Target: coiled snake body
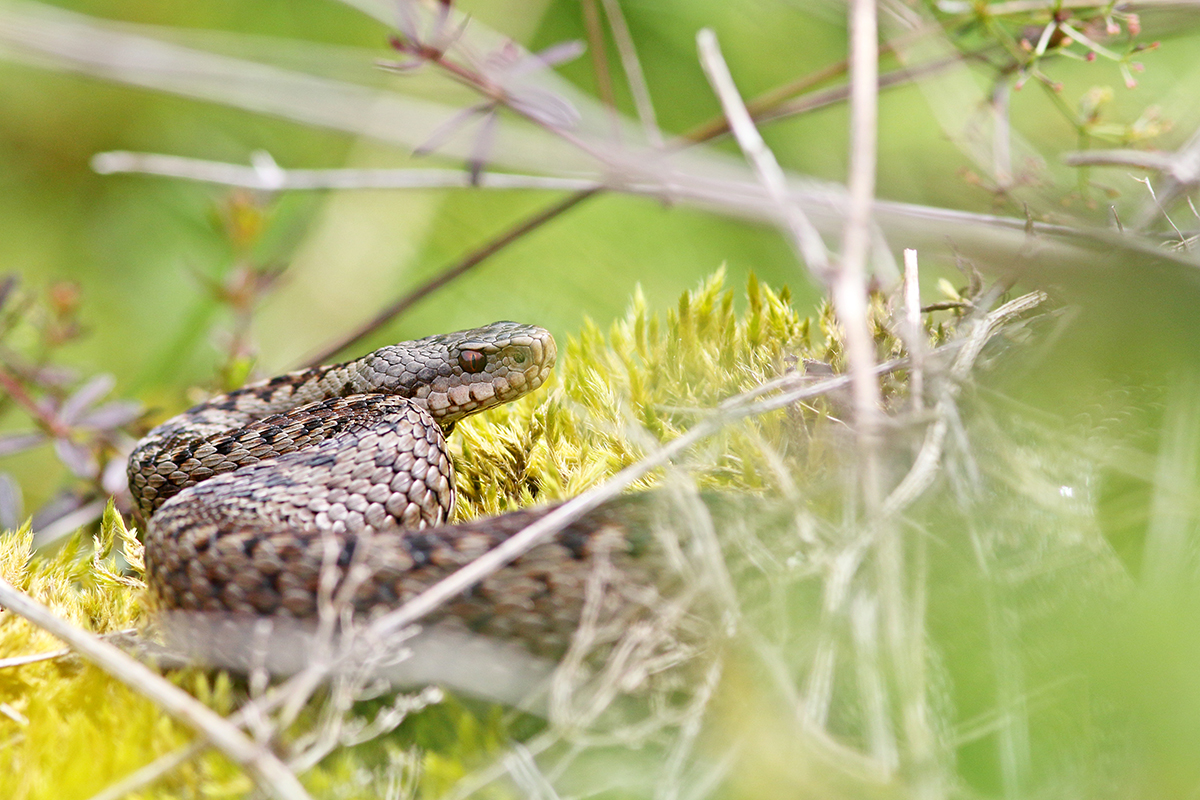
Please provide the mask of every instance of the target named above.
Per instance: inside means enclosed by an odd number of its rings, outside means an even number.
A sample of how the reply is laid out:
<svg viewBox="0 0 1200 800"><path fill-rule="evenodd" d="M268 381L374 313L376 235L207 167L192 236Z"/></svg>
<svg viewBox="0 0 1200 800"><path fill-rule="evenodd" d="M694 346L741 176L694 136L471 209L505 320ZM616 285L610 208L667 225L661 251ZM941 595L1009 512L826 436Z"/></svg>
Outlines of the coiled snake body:
<svg viewBox="0 0 1200 800"><path fill-rule="evenodd" d="M148 583L160 606L172 610L309 618L340 601L362 614L397 605L522 528L536 512L521 512L461 525L447 525L454 504L453 471L444 438L459 418L525 395L545 383L557 353L553 337L542 328L499 321L489 326L387 346L353 362L288 374L212 399L158 426L140 441L129 460L129 486L143 516L150 520L145 542ZM561 650L582 600L589 553L604 535L593 519L586 531L570 528L473 589L443 611L477 631L520 639L535 651Z"/></svg>

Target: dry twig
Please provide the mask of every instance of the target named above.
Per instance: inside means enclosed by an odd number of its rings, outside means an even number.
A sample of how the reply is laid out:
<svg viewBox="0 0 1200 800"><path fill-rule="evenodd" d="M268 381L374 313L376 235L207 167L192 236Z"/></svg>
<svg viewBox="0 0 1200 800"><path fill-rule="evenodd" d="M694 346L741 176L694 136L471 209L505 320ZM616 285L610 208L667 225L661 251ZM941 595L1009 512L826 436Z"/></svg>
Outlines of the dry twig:
<svg viewBox="0 0 1200 800"><path fill-rule="evenodd" d="M626 76L638 116L648 141L654 147L662 147L663 139L658 126L653 104L633 39L618 0L601 0Z"/></svg>
<svg viewBox="0 0 1200 800"><path fill-rule="evenodd" d="M696 35L702 65L720 101L731 130L769 196L778 207L790 236L790 242L812 273L822 280L827 279L830 269L829 255L821 236L798 205L790 199L786 179L774 155L764 142L743 102L721 53L714 32L704 28Z"/></svg>

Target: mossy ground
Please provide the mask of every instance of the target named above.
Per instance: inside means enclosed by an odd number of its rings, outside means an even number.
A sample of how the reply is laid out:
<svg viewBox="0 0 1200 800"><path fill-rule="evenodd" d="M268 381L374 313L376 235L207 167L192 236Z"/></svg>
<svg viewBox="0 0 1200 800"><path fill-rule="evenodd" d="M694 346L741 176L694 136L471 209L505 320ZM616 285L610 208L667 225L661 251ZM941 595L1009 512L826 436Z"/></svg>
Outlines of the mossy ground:
<svg viewBox="0 0 1200 800"><path fill-rule="evenodd" d="M1194 756L1200 743L1194 676L1197 596L1194 545L1178 524L1197 505L1194 486L1176 486L1174 477L1196 475L1195 384L1162 394L1133 382L1102 392L1068 383L1067 417L1018 400L1030 385L1054 385L1070 360L1026 344L1053 327L1060 342L1091 334L1060 325L1052 313L1031 325L1013 323L980 356L974 380L960 386L934 480L898 514L876 525L863 524L856 452L843 420L847 400L836 394L729 425L632 488L697 491L738 502L710 515L707 541L683 519L667 590L639 603L647 613L588 652L609 660L571 662L570 650L553 686L568 690L566 710L551 721L452 696L397 721L404 708L423 706L429 696L389 694L339 705L336 688L322 691L274 741L282 754L316 753L301 779L317 798L456 797L470 784L472 797L569 796L640 797L899 797L1185 796L1200 780ZM590 324L563 346L556 377L546 391L464 422L453 437L463 518L577 495L686 430L731 396L792 370L823 374L843 368L838 332L826 309L809 321L790 307L787 295L752 281L741 300L718 274L657 316L635 295L628 315L605 332ZM134 691L70 656L0 668L0 798L85 798L194 737ZM99 633L142 627L148 617L138 578L139 548L111 513L96 540L80 535L55 552L32 555L28 530L0 538L0 575L76 624ZM218 754L207 751L133 798L242 798L254 792L248 777ZM908 414L902 373L883 379L892 414L879 461L893 487L915 463L933 413ZM244 679L192 669L167 676L221 713L232 713L252 692ZM60 643L11 614L0 614L0 659L58 650ZM880 360L899 353L886 299L874 297L872 321ZM1112 475L1139 478L1149 487L1126 504ZM932 398L948 386L931 365L926 383ZM1164 409L1137 423L1137 410L1155 397ZM337 729L331 747L314 747L313 735ZM934 343L955 335L950 327L931 326Z"/></svg>
<svg viewBox="0 0 1200 800"><path fill-rule="evenodd" d="M776 292L752 279L740 314L720 271L663 317L649 310L638 292L626 317L605 333L589 322L563 349L554 383L546 390L463 423L453 440L458 476L460 517L468 518L572 496L598 483L645 454L655 444L673 439L720 401L802 365L804 359L837 360L837 350L813 342L815 324L791 308L787 291ZM0 796L17 800L85 798L159 756L190 742L191 734L140 695L73 656L0 669ZM372 797L398 792L437 796L489 752L500 749L522 725L497 709L446 702L409 720L399 730L365 748L338 750L303 776L307 786L320 797ZM0 538L0 575L75 624L100 634L140 627L146 620L136 541L123 541L123 525L109 516L102 537L94 541L81 534L51 554L32 554L29 531L10 532ZM701 485L761 492L774 486L782 453L803 454L807 430L824 411L810 407L776 413L732 427L690 455L683 466ZM206 753L134 797L242 797L251 789L248 779L219 755ZM54 650L62 645L14 614L0 615L0 659ZM192 670L170 677L222 713L231 712L244 689L226 677Z"/></svg>

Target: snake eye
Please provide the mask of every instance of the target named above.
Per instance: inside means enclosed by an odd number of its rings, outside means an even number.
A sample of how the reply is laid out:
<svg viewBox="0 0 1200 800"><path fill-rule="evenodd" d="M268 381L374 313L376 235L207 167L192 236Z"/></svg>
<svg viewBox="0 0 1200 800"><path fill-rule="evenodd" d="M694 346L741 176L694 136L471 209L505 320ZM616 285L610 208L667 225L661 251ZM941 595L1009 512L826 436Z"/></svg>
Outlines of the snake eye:
<svg viewBox="0 0 1200 800"><path fill-rule="evenodd" d="M458 364L463 371L470 374L475 374L483 371L487 362L486 356L482 352L475 350L462 350L458 357Z"/></svg>

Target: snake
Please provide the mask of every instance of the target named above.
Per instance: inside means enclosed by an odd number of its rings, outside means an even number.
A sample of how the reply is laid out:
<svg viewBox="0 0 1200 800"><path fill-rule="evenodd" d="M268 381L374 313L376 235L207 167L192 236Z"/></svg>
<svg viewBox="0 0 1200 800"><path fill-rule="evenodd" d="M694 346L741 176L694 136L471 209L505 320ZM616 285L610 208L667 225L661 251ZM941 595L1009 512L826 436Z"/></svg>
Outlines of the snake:
<svg viewBox="0 0 1200 800"><path fill-rule="evenodd" d="M445 439L462 418L519 398L541 387L551 374L558 353L552 335L541 327L506 321L386 346L353 361L288 373L212 398L155 427L135 445L128 462L129 487L139 513L148 523L144 542L147 585L157 609L307 620L340 603L359 616L394 608L522 529L544 511L525 510L458 524L452 522L455 503L454 470ZM439 612L476 632L516 640L538 653L562 652L579 617L593 554L629 551L625 525L606 525L602 511L565 529L471 589Z"/></svg>

